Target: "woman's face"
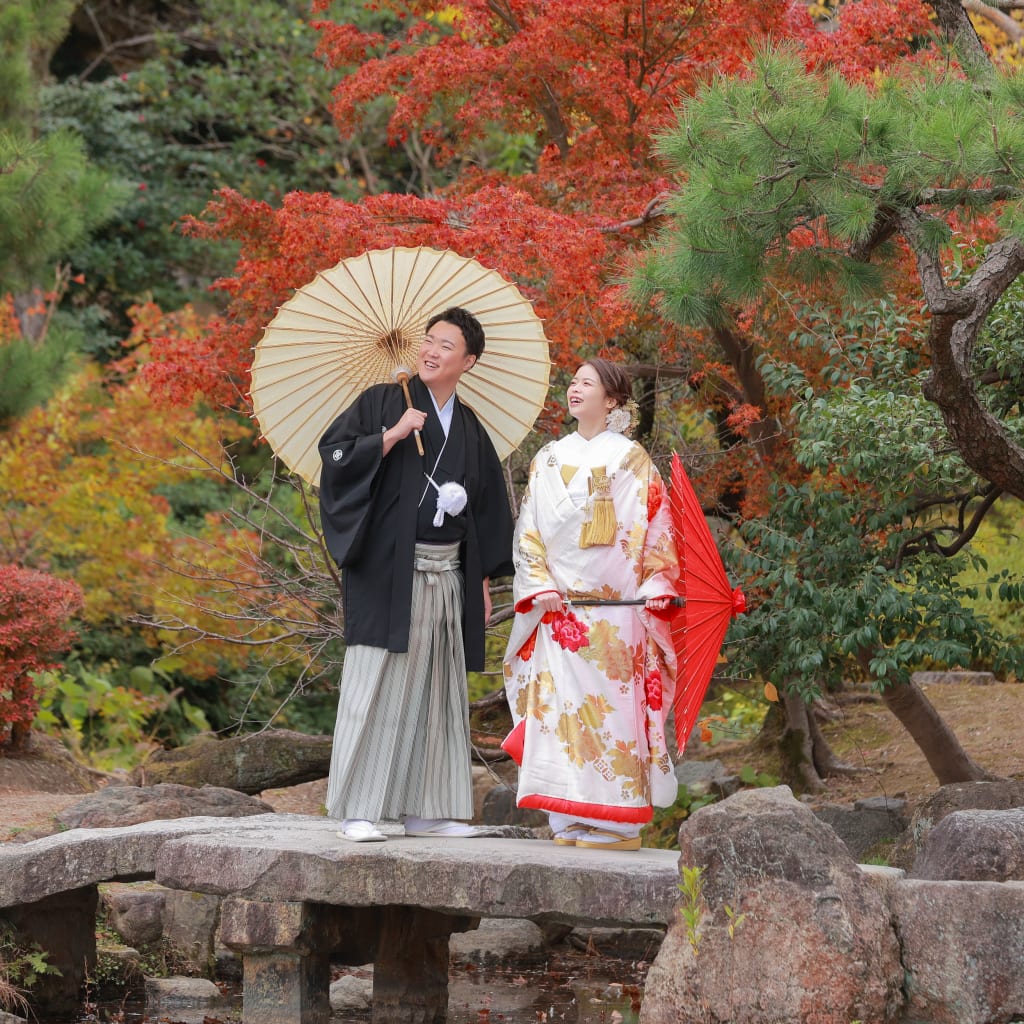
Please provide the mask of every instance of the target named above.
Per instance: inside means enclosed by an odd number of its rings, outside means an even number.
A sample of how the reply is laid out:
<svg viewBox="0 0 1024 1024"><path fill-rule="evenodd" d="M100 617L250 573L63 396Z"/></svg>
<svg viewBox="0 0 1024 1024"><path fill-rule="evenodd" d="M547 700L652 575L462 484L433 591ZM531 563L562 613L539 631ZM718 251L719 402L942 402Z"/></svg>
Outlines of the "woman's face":
<svg viewBox="0 0 1024 1024"><path fill-rule="evenodd" d="M580 423L602 423L610 410L617 404L607 393L596 370L588 364L583 364L577 371L567 390L567 400L570 412Z"/></svg>

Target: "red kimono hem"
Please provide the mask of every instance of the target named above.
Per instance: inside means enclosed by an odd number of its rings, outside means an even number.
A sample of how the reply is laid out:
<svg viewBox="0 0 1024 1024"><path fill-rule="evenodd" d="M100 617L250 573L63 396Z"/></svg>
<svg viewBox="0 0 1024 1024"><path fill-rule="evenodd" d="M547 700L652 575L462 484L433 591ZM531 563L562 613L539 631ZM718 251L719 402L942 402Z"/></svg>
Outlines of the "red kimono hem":
<svg viewBox="0 0 1024 1024"><path fill-rule="evenodd" d="M651 821L653 814L653 807L621 807L573 801L536 794L530 794L517 800L518 807L536 809L563 814L572 817L591 818L635 824L645 824Z"/></svg>
<svg viewBox="0 0 1024 1024"><path fill-rule="evenodd" d="M518 766L522 765L524 748L526 720L522 719L515 727L502 743L501 747L513 760Z"/></svg>

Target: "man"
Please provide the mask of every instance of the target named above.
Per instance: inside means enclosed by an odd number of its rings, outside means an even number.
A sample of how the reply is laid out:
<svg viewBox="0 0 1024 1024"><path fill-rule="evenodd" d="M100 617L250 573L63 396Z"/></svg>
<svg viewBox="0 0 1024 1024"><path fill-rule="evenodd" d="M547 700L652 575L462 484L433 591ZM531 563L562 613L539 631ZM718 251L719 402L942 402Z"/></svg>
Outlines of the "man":
<svg viewBox="0 0 1024 1024"><path fill-rule="evenodd" d="M485 624L491 613L489 578L511 574L512 520L502 470L492 443L476 415L456 397L456 383L477 361L484 350L484 333L475 316L456 306L430 319L419 353L417 373L409 382L411 409L397 383L372 386L336 419L321 439L320 509L327 549L341 568L346 648L327 797L328 814L341 820L340 837L359 842L384 840L374 822L401 817L407 835L467 836L474 830L462 821L473 814L466 671L483 668Z"/></svg>

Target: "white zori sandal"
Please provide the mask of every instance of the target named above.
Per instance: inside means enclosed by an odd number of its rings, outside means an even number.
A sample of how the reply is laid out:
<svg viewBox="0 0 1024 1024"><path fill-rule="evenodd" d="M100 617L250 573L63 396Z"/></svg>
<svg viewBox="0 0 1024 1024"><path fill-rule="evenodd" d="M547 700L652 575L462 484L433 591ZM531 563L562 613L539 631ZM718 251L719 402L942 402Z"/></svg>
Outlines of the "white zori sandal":
<svg viewBox="0 0 1024 1024"><path fill-rule="evenodd" d="M341 823L342 827L337 833L339 837L351 842L378 842L387 840L385 834L379 831L370 821L358 819L347 819Z"/></svg>

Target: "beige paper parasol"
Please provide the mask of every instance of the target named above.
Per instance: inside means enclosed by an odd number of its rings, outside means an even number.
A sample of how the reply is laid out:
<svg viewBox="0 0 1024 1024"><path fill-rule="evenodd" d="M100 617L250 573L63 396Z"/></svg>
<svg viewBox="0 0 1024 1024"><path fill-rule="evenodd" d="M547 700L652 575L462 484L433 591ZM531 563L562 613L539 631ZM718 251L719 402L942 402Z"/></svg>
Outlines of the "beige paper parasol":
<svg viewBox="0 0 1024 1024"><path fill-rule="evenodd" d="M392 381L396 368L406 367L415 372L418 350L430 316L459 305L478 317L486 337L484 356L459 380L458 395L479 416L502 459L515 449L533 426L547 395L550 366L549 348L541 322L527 299L498 273L451 251L402 247L370 251L342 261L322 273L282 305L255 348L250 391L255 418L273 451L293 471L315 486L320 478L319 439L336 416L370 385Z"/></svg>

